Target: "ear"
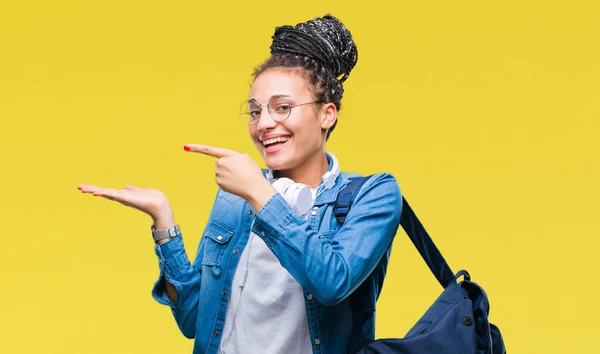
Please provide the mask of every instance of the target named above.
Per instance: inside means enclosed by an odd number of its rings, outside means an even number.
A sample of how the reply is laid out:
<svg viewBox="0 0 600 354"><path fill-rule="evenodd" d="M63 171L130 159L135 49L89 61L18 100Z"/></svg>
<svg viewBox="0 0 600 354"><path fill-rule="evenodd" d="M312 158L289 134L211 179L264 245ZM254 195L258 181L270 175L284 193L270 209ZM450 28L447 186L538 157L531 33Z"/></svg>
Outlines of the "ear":
<svg viewBox="0 0 600 354"><path fill-rule="evenodd" d="M320 113L321 127L323 130L327 130L332 127L335 123L337 119L337 109L334 103L325 103L321 108Z"/></svg>

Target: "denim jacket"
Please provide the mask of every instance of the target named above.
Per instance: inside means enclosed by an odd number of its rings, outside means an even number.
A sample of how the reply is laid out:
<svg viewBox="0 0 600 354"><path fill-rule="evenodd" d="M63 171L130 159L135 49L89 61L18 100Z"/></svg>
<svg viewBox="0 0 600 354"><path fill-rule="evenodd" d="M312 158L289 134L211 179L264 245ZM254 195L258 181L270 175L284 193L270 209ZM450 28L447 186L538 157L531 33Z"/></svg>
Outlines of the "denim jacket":
<svg viewBox="0 0 600 354"><path fill-rule="evenodd" d="M152 290L154 300L170 307L181 332L188 338L195 340L193 354L217 354L222 334L232 281L239 259L252 231L261 237L283 266L303 288L313 354L347 354L352 329L352 316L350 295L363 281L372 285L360 302L363 312L362 335L368 338L374 338L375 316L375 304L380 291L391 250L391 245L400 221L402 201L400 190L395 178L389 174L374 174L362 187L343 225L339 224L332 211L339 191L358 175L343 172L337 178L333 187L318 195L308 218L298 216L278 192L256 213L245 200L235 195L219 190L193 264L188 260L181 235L154 247L159 260L160 275ZM163 276L176 288L178 295L175 303L169 300L161 280Z"/></svg>

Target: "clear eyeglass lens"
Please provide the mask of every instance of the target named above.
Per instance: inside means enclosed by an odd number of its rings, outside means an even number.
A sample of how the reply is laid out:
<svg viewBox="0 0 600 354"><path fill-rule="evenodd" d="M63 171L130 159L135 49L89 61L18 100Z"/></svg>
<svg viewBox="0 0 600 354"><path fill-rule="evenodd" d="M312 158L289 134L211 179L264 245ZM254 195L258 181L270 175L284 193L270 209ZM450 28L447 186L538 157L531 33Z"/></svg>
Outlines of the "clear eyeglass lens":
<svg viewBox="0 0 600 354"><path fill-rule="evenodd" d="M241 106L239 114L243 122L249 125L256 124L260 118L261 112L261 106L253 101L244 101Z"/></svg>
<svg viewBox="0 0 600 354"><path fill-rule="evenodd" d="M290 116L292 105L288 99L284 98L273 98L268 105L268 111L272 119L280 122L285 120ZM260 119L262 112L262 106L253 100L249 100L242 103L239 114L243 122L249 125L256 125Z"/></svg>
<svg viewBox="0 0 600 354"><path fill-rule="evenodd" d="M288 99L284 98L273 98L269 103L269 112L272 118L277 121L282 121L286 120L289 116L291 112L291 108L292 106Z"/></svg>

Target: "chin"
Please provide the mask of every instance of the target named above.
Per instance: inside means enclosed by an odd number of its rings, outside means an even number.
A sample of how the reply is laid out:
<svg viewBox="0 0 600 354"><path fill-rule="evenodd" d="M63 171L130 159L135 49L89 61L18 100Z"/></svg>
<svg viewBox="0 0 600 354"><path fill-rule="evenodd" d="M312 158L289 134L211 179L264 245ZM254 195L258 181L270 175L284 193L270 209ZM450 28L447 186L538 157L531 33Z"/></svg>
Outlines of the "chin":
<svg viewBox="0 0 600 354"><path fill-rule="evenodd" d="M274 156L267 156L269 157L264 157L264 160L266 167L272 170L282 170L286 169L286 165L284 160L278 157Z"/></svg>
<svg viewBox="0 0 600 354"><path fill-rule="evenodd" d="M260 152L263 158L265 164L269 169L274 170L284 170L290 168L290 163L292 159L292 155L289 150L285 148L277 152L273 153L266 153L263 147L262 149L261 147ZM288 146L288 148L292 146Z"/></svg>
<svg viewBox="0 0 600 354"><path fill-rule="evenodd" d="M276 170L283 171L291 169L295 166L294 162L295 160L293 155L288 153L283 153L279 154L272 154L266 155L268 156L263 155L263 159L267 167L272 170Z"/></svg>

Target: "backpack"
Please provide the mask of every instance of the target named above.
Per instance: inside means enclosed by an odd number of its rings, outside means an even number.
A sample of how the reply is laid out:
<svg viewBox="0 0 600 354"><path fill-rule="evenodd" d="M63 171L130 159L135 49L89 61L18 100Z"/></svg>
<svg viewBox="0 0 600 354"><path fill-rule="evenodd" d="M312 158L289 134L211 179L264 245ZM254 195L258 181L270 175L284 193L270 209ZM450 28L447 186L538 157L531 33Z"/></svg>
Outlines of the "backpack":
<svg viewBox="0 0 600 354"><path fill-rule="evenodd" d="M490 305L486 294L482 287L472 281L468 272L462 269L455 275L403 196L402 205L401 225L444 290L416 324L408 332L403 338L393 338L374 340L364 337L362 331L365 315L364 294L368 294L373 283L382 283L383 279L362 283L350 296L353 320L352 333L348 353L355 354L506 354L503 338L498 328L488 321ZM338 222L343 223L358 192L370 176L355 178L337 196L334 213ZM463 281L457 281L462 275ZM375 278L381 274L374 274Z"/></svg>

